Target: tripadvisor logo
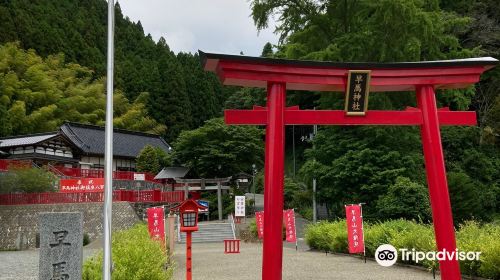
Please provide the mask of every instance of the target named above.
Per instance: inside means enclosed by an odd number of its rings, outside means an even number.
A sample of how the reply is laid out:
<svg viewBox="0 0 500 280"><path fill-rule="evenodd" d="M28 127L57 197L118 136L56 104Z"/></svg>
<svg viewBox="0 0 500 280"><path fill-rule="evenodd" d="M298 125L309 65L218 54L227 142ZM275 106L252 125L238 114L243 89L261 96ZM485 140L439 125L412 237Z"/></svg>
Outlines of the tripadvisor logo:
<svg viewBox="0 0 500 280"><path fill-rule="evenodd" d="M453 260L468 261L478 261L480 256L481 252L469 252L459 251L457 248L453 251L449 251L445 249L441 251L436 252L432 251L427 252L417 251L414 249L407 249L403 248L399 250L400 257L402 261L412 261L418 264L420 262L424 260L435 261ZM375 253L375 258L378 264L386 267L391 266L397 261L398 257L398 250L393 246L389 244L383 244L378 247Z"/></svg>
<svg viewBox="0 0 500 280"><path fill-rule="evenodd" d="M396 264L398 254L396 248L389 244L383 244L378 247L375 253L375 258L378 264L382 266L387 267L392 266L395 262Z"/></svg>

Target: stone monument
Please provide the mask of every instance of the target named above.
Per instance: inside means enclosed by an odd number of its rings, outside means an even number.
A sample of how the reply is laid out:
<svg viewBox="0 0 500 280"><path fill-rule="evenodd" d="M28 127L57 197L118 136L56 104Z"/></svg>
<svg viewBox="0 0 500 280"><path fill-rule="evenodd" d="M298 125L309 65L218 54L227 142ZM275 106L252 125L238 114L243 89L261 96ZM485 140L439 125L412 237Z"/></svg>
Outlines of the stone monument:
<svg viewBox="0 0 500 280"><path fill-rule="evenodd" d="M82 213L76 212L64 212L50 213L39 213L40 247L39 270L39 280L82 280L83 239L83 217Z"/></svg>

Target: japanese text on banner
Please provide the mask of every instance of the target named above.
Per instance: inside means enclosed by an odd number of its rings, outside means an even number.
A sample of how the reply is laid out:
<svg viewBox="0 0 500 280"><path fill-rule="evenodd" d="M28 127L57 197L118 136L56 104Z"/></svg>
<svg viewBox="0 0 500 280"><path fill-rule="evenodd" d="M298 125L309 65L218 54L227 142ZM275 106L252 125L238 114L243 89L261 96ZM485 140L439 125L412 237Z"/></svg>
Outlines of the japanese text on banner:
<svg viewBox="0 0 500 280"><path fill-rule="evenodd" d="M263 239L264 233L264 212L260 211L262 212L255 212L256 220L256 224L257 228L258 236L259 239Z"/></svg>
<svg viewBox="0 0 500 280"><path fill-rule="evenodd" d="M361 213L361 205L346 205L346 216L348 235L349 253L363 253L365 249L364 248L363 223Z"/></svg>
<svg viewBox="0 0 500 280"><path fill-rule="evenodd" d="M296 242L296 231L295 220L294 209L283 210L283 221L285 226L286 234L286 241L292 243Z"/></svg>
<svg viewBox="0 0 500 280"><path fill-rule="evenodd" d="M155 240L161 240L163 246L165 243L164 220L164 209L159 207L157 208L148 208L147 211L148 223L148 227L149 233L151 238Z"/></svg>

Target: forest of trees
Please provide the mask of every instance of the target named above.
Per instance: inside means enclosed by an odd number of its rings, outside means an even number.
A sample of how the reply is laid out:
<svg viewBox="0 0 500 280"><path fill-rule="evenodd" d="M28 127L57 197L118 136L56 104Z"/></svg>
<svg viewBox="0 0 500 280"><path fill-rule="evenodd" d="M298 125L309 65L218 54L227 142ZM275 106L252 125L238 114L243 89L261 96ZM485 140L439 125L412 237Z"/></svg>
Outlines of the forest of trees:
<svg viewBox="0 0 500 280"><path fill-rule="evenodd" d="M345 1L321 0L282 1L278 0L253 0L252 15L258 29L267 27L270 16L278 18L276 31L280 36L280 43L275 47L266 46L262 55L286 58L315 60L392 62L452 59L479 56L500 57L500 9L498 3L492 0L458 1L419 0ZM366 218L382 219L403 217L413 219L430 220L428 203L425 175L419 129L414 127L323 127L306 151L297 180L307 182L309 192L312 177L318 178L319 200L327 205L331 217L343 217L343 204L366 202ZM474 110L478 112L479 127L447 127L441 129L448 174L449 186L455 220L460 221L474 218L487 220L496 217L500 211L500 68L486 73L475 87L464 90L438 91L439 106L446 106L454 110ZM341 109L344 102L342 93L314 93L308 94L289 92L288 103L306 108ZM407 106L416 106L415 93L375 93L370 96L370 109L401 109ZM258 95L245 95L256 103L260 99Z"/></svg>
<svg viewBox="0 0 500 280"><path fill-rule="evenodd" d="M391 62L451 59L479 56L500 57L500 5L494 0L390 0L370 1L348 0L251 0L250 5L257 30L267 27L271 16L277 19L276 33L281 37L277 45L265 44L261 56L310 60ZM197 54L173 53L168 46L168 37L155 42L149 34L145 34L140 22L133 23L124 15L116 5L116 64L115 123L117 127L159 133L174 145L173 162L194 168L193 174L207 176L229 176L242 171L251 174L254 162L262 171L262 130L254 128L225 128L220 119L224 108L245 108L265 104L265 91L260 89L223 87L214 75L203 70ZM53 130L65 120L97 124L104 122L104 97L106 38L106 0L31 1L21 0L0 0L0 136L4 136ZM313 142L300 141L312 131L310 127L287 128L287 171L286 190L287 206L310 211L311 179L318 178L318 200L326 205L331 218L342 216L344 203L367 202L365 217L376 219L401 217L426 221L430 219L419 127L321 127ZM439 106L459 110L473 110L478 112L479 127L448 127L441 129L455 220L460 221L474 218L488 220L498 217L500 207L500 67L486 73L476 86L465 90L438 91ZM287 103L303 108L342 109L344 94L329 92L289 92ZM407 106L415 106L415 94L406 92L372 94L370 98L370 109L401 109ZM296 142L296 151L292 161L291 147ZM292 171L292 163L296 161L297 171ZM228 168L217 168L224 163Z"/></svg>
<svg viewBox="0 0 500 280"><path fill-rule="evenodd" d="M149 34L145 35L140 22L134 23L122 14L118 3L115 18L115 86L132 104L138 97L144 106L142 118L150 117L165 128L158 131L169 141L173 141L181 131L198 127L206 120L221 116L224 102L230 91L222 87L213 74L204 72L201 66L197 55L183 53L175 54L170 50L164 37L156 43ZM78 0L58 1L44 0L38 1L8 0L0 2L0 44L11 42L18 42L19 47L25 50L32 49L42 57L57 56L60 64L64 62L85 66L85 81L99 88L102 83L105 72L107 5L105 0ZM35 132L44 128L33 130L28 127L23 130L0 131L0 136L14 134ZM17 96L3 103L0 112L7 111L16 106ZM97 119L77 119L82 122L99 123L103 118L98 114ZM139 126L133 126L128 128L151 131L151 124L144 129ZM3 75L8 75L11 69L1 69ZM64 116L53 116L56 123ZM104 94L101 88L94 90ZM31 110L27 107L27 114L31 114ZM129 124L123 121L124 126ZM65 67L61 65L52 67Z"/></svg>

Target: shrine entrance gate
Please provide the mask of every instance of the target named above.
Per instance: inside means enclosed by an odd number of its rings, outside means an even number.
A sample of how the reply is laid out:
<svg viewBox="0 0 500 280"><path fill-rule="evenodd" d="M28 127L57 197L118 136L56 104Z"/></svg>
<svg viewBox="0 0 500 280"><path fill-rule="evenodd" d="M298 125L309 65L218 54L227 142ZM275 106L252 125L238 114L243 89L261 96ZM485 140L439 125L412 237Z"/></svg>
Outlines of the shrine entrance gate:
<svg viewBox="0 0 500 280"><path fill-rule="evenodd" d="M425 62L383 63L342 63L288 60L206 53L199 51L206 70L215 72L224 85L230 85L267 88L267 104L266 108L256 107L252 110L225 110L225 120L227 124L240 125L266 125L265 162L264 218L264 230L262 280L282 280L282 226L284 167L284 125L415 125L420 126L430 200L436 241L438 250L455 251L456 247L455 235L448 189L440 132L440 125L477 125L476 113L467 111L459 112L437 107L435 93L435 89L450 89L465 88L479 81L481 74L499 62L493 58L479 58ZM296 106L286 108L286 90L331 91L345 92L348 82L348 74L350 70L367 70L371 72L371 80L368 86L371 92L416 91L417 108L408 108L403 111L386 111L368 110L364 116L351 116L340 110L301 110ZM439 261L442 280L461 280L459 264L456 260Z"/></svg>

